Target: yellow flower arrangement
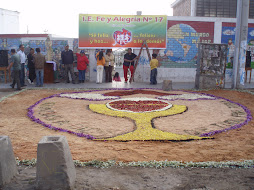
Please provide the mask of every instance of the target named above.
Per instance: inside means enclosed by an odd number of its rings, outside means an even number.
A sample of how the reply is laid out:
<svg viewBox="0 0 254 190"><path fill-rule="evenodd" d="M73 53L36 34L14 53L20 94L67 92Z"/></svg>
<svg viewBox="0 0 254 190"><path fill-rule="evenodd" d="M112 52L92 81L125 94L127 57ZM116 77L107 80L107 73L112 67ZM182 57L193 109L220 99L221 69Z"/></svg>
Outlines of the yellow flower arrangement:
<svg viewBox="0 0 254 190"><path fill-rule="evenodd" d="M129 118L135 121L136 126L136 130L132 132L126 133L126 134L110 138L102 139L94 139L97 140L114 140L119 141L142 140L189 140L198 139L196 140L210 138L208 137L201 137L189 135L181 135L168 132L164 132L160 130L156 129L152 127L152 119L159 117L163 117L182 113L186 111L187 107L183 105L174 105L169 109L163 111L147 112L141 113L129 112L117 111L109 109L106 105L102 104L90 104L89 107L92 111L100 114L104 114L109 116L113 116L125 118Z"/></svg>

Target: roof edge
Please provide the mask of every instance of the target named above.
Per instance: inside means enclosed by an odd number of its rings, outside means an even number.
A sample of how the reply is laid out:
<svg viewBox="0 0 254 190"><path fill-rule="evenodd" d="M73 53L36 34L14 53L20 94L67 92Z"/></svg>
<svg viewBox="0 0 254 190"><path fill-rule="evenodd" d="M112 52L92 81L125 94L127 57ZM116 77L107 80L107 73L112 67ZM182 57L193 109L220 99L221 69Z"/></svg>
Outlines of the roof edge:
<svg viewBox="0 0 254 190"><path fill-rule="evenodd" d="M18 11L9 10L9 9L0 8L1 10L12 11L10 12L15 12L19 14L21 13Z"/></svg>
<svg viewBox="0 0 254 190"><path fill-rule="evenodd" d="M174 0L176 1L171 4L171 8L173 8L181 2L184 0Z"/></svg>
<svg viewBox="0 0 254 190"><path fill-rule="evenodd" d="M0 38L24 38L31 37L29 38L38 37L48 37L48 34L0 34Z"/></svg>

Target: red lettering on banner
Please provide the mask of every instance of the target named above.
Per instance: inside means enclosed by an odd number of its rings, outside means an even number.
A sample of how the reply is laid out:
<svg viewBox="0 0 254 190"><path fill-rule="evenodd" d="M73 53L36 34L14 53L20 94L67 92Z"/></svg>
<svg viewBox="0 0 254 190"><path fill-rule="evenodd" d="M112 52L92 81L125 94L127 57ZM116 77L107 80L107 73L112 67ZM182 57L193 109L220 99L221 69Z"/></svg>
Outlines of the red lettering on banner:
<svg viewBox="0 0 254 190"><path fill-rule="evenodd" d="M119 17L115 17L113 21L119 21L118 18Z"/></svg>
<svg viewBox="0 0 254 190"><path fill-rule="evenodd" d="M89 22L93 21L91 16L88 16L88 22Z"/></svg>
<svg viewBox="0 0 254 190"><path fill-rule="evenodd" d="M149 18L147 17L143 17L143 22L149 22Z"/></svg>
<svg viewBox="0 0 254 190"><path fill-rule="evenodd" d="M111 23L110 22L112 18L110 17L108 18L107 19L107 23Z"/></svg>
<svg viewBox="0 0 254 190"><path fill-rule="evenodd" d="M105 17L97 16L96 20L97 22L100 21L104 22L105 21Z"/></svg>

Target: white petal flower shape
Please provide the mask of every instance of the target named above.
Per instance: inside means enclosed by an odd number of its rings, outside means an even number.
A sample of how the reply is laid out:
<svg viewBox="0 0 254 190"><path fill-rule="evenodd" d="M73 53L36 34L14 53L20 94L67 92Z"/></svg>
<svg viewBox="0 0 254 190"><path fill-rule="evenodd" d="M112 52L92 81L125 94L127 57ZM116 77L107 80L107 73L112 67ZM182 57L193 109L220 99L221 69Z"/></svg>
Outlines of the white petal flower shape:
<svg viewBox="0 0 254 190"><path fill-rule="evenodd" d="M85 92L83 93L74 93L60 94L60 97L62 97L74 99L83 99L92 101L96 101L107 100L119 99L119 97L115 96L105 96L101 94L95 94L97 93L92 94L92 93L90 94Z"/></svg>
<svg viewBox="0 0 254 190"><path fill-rule="evenodd" d="M197 100L201 99L208 100L213 100L217 98L215 97L210 96L206 95L198 94L193 94L189 93L191 94L187 94L175 95L163 96L157 97L158 99L167 100L172 100L170 101L175 100Z"/></svg>

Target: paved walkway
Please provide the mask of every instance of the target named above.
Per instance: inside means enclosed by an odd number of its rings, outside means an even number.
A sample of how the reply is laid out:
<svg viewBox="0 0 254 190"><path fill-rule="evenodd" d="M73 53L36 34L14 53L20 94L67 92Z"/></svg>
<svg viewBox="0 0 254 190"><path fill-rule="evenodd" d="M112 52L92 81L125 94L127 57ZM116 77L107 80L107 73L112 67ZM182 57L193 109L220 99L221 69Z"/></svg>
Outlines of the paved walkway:
<svg viewBox="0 0 254 190"><path fill-rule="evenodd" d="M61 83L45 84L44 85L42 88L86 88L157 88L161 89L162 87L162 83L158 83L157 85L151 85L147 82L140 83L136 82L131 83L117 82L113 81L112 83L107 83L97 84L94 82L88 82L80 84L65 83ZM173 88L176 89L193 89L194 87L194 83L173 83ZM0 83L0 90L10 88L10 83L4 84L6 83ZM37 88L39 87L35 87L35 84L33 85L26 83L26 88L30 89L31 88Z"/></svg>
<svg viewBox="0 0 254 190"><path fill-rule="evenodd" d="M157 85L151 85L147 82L140 83L136 82L131 83L117 82L113 81L115 82L109 83L96 84L95 82L87 82L82 84L62 83L44 84L44 86L39 88L62 89L88 89L101 88L99 89L116 88L151 88L162 89L162 83L158 83ZM11 90L10 84L12 83L0 83L0 98L12 93L16 90L12 89ZM195 85L195 82L187 83L173 82L173 89L177 90L180 89L194 89ZM249 89L254 88L254 83L246 83L245 85L245 89ZM35 87L35 84L32 85L27 82L27 86L24 88L29 89L33 89L33 88L37 89L40 87ZM228 83L224 86L229 89L231 85L232 84Z"/></svg>
<svg viewBox="0 0 254 190"><path fill-rule="evenodd" d="M162 89L162 83L160 83L156 85L151 85L148 83L138 83L134 82L130 84L131 83L117 82L107 83L97 84L94 82L88 82L86 83L80 84L64 83L60 83L46 84L45 83L43 87L35 87L35 84L33 85L27 83L27 85L24 89L37 89L41 88L60 89L92 89L96 88L100 89L117 88L151 88ZM10 87L11 82L6 84L4 83L0 83L0 98L10 94L14 92L15 90ZM194 87L194 83L174 83L173 86L174 89L193 89Z"/></svg>
<svg viewBox="0 0 254 190"><path fill-rule="evenodd" d="M41 88L85 88L133 88L156 88L161 89L162 87L162 83L158 83L157 85L151 85L147 82L135 82L131 83L117 82L113 81L112 83L107 83L97 84L94 82L88 82L80 84L65 83L61 83L43 84L45 85ZM196 83L192 82L173 82L173 89L194 89ZM1 90L2 89L6 89L10 88L10 82L8 83L0 83L0 92ZM246 83L245 85L245 89L247 89L254 88L254 83ZM30 89L31 88L37 88L34 83L33 85L26 83L26 88ZM225 88L231 88L231 83L226 83Z"/></svg>

